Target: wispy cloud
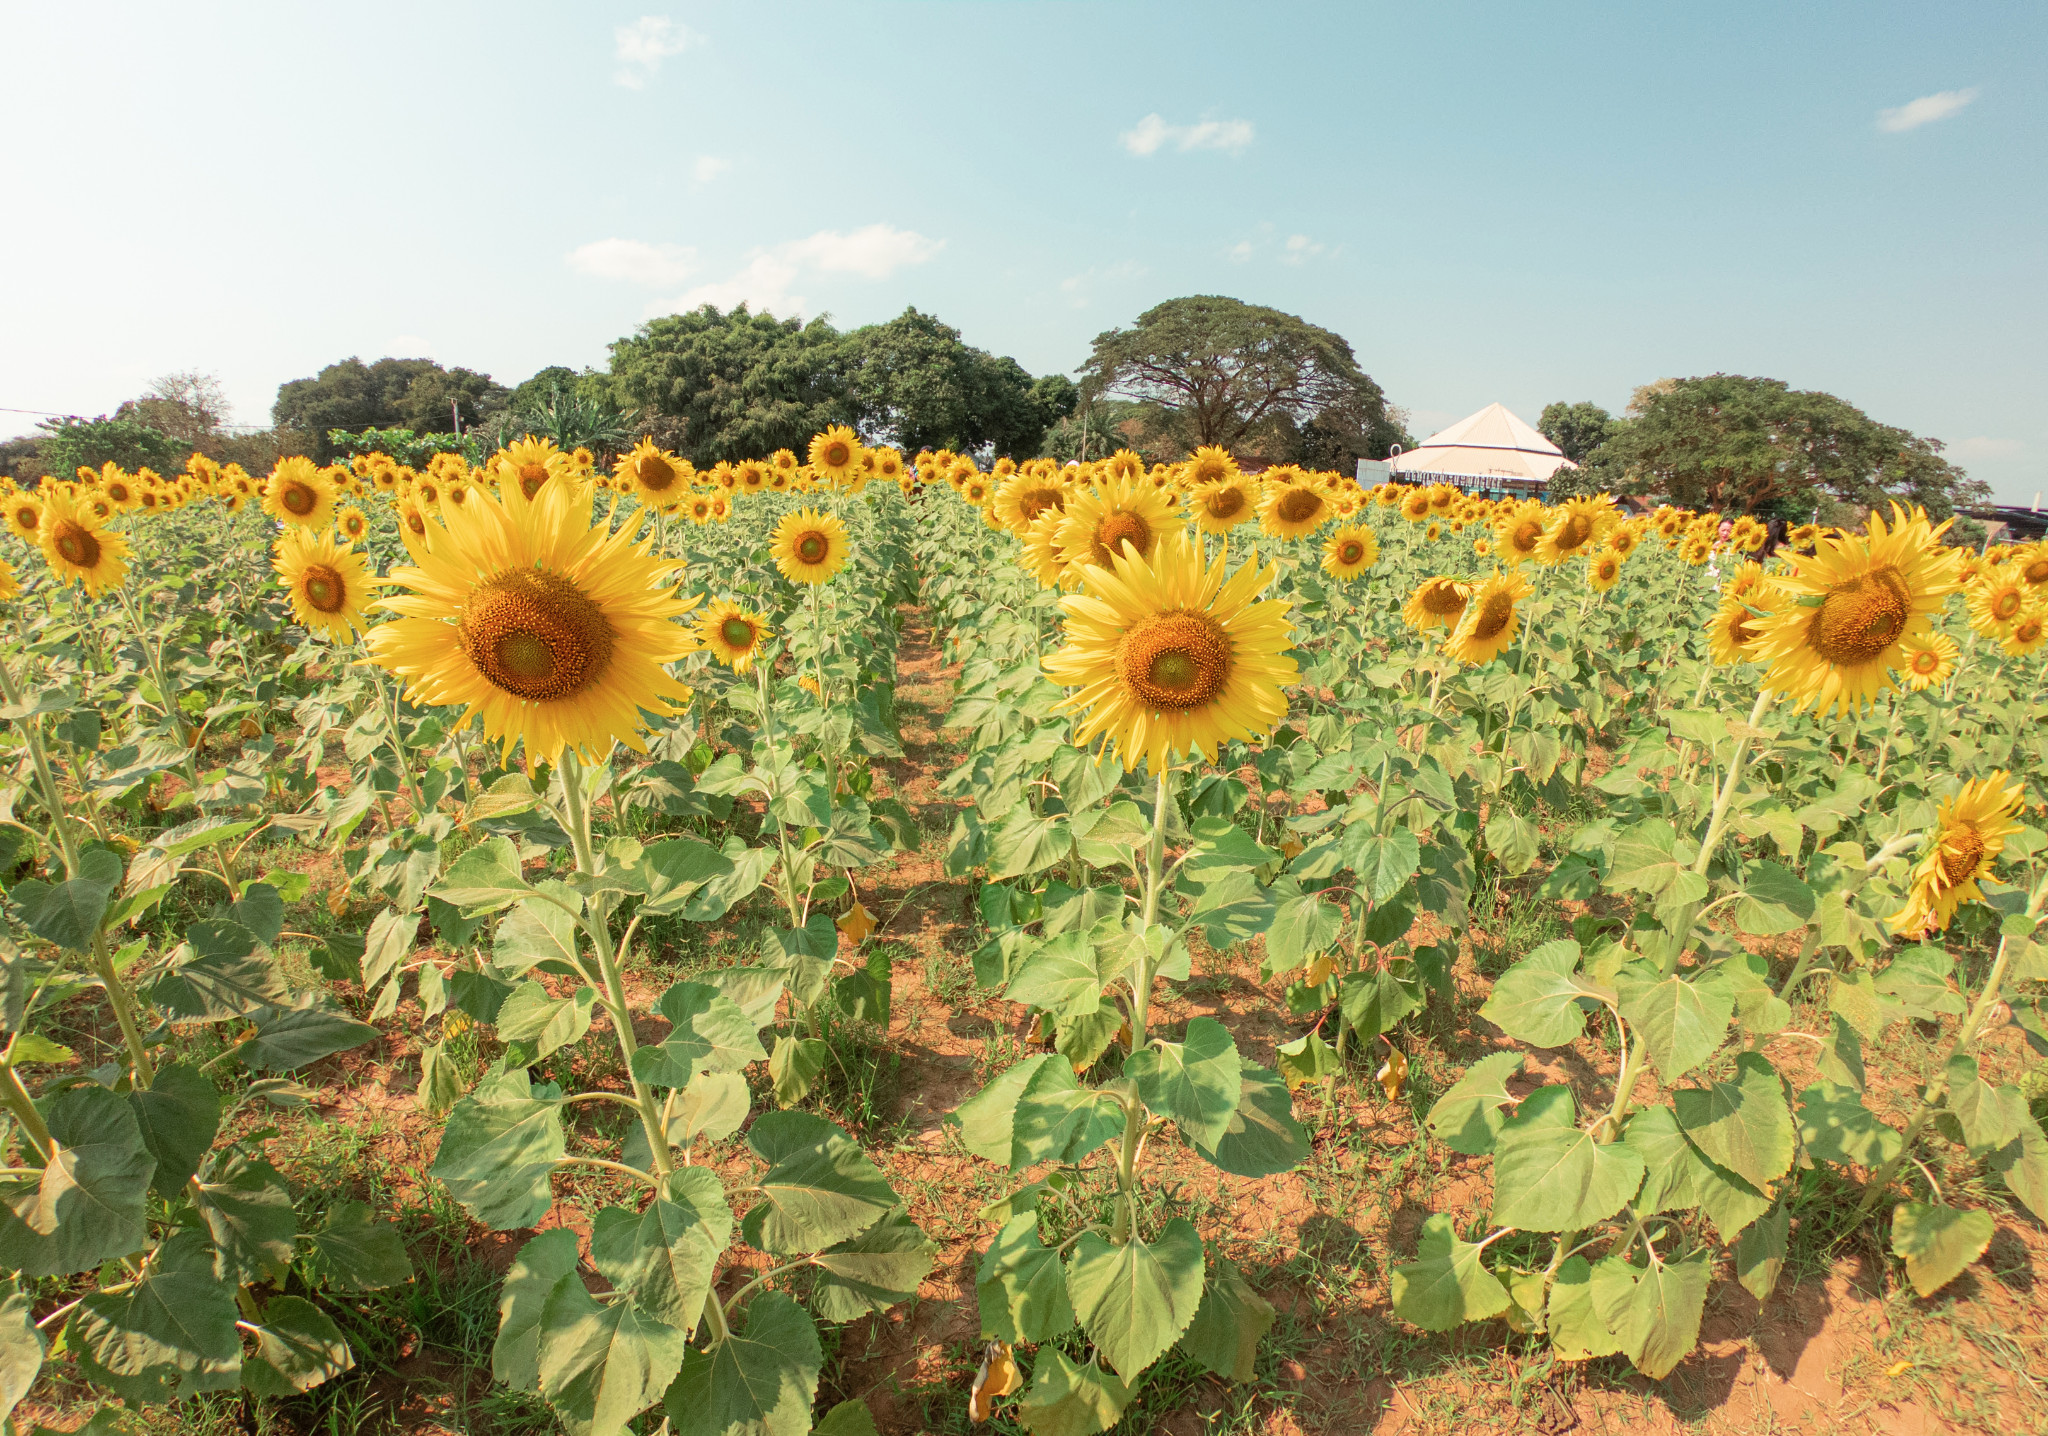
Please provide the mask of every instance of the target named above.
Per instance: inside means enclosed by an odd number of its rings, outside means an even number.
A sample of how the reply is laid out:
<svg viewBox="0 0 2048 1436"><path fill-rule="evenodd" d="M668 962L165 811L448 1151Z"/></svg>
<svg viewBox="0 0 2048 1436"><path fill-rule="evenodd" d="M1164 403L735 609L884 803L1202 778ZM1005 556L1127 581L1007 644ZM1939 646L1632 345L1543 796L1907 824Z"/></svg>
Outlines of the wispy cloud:
<svg viewBox="0 0 2048 1436"><path fill-rule="evenodd" d="M849 232L824 230L807 237L752 251L739 271L725 279L697 286L678 296L669 307L684 311L708 303L725 310L743 302L755 309L784 314L809 312L811 302L796 288L807 276L845 274L871 280L885 279L898 270L926 263L940 252L945 242L880 222Z"/></svg>
<svg viewBox="0 0 2048 1436"><path fill-rule="evenodd" d="M663 286L679 283L697 270L697 251L690 247L671 244L653 244L624 238L607 238L582 245L568 254L565 259L571 268L588 276L652 286Z"/></svg>
<svg viewBox="0 0 2048 1436"><path fill-rule="evenodd" d="M732 168L732 162L720 157L705 155L697 158L692 168L693 179L699 184L708 184Z"/></svg>
<svg viewBox="0 0 2048 1436"><path fill-rule="evenodd" d="M1284 243L1281 255L1282 262L1298 266L1326 252L1326 246L1304 234L1297 233L1290 236Z"/></svg>
<svg viewBox="0 0 2048 1436"><path fill-rule="evenodd" d="M1948 451L1954 456L1965 459L1990 459L2010 457L2022 452L2026 446L2020 441L2012 439L1976 436L1962 439L1953 444Z"/></svg>
<svg viewBox="0 0 2048 1436"><path fill-rule="evenodd" d="M1225 250L1225 257L1235 263L1243 263L1249 261L1255 251L1256 246L1249 240L1241 240Z"/></svg>
<svg viewBox="0 0 2048 1436"><path fill-rule="evenodd" d="M644 16L632 23L615 27L615 57L619 67L615 73L615 84L631 89L641 89L654 76L666 58L680 54L704 41L703 36L666 17Z"/></svg>
<svg viewBox="0 0 2048 1436"><path fill-rule="evenodd" d="M1914 99L1901 106L1881 110L1877 117L1877 129L1886 133L1905 132L1952 116L1962 110L1978 97L1979 89L1971 88L1939 92Z"/></svg>
<svg viewBox="0 0 2048 1436"><path fill-rule="evenodd" d="M1058 286L1070 308L1083 309L1091 305L1094 289L1098 282L1107 281L1113 284L1123 281L1144 276L1147 272L1146 267L1136 261L1126 260L1104 267L1093 267L1062 280Z"/></svg>
<svg viewBox="0 0 2048 1436"><path fill-rule="evenodd" d="M1186 125L1169 124L1160 114L1152 113L1140 120L1135 127L1120 134L1119 141L1126 151L1137 157L1149 157L1166 148L1181 152L1209 149L1233 154L1240 153L1254 141L1254 126L1247 120L1208 120Z"/></svg>

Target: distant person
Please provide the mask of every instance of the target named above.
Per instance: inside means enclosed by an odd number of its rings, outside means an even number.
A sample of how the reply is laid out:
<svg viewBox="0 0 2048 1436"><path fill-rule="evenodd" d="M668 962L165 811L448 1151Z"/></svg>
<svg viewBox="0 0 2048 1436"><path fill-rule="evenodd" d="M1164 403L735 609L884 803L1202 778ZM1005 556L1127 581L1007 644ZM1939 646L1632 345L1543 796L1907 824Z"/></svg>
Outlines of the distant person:
<svg viewBox="0 0 2048 1436"><path fill-rule="evenodd" d="M1783 517L1769 519L1766 528L1766 539L1757 556L1759 562L1767 561L1778 549L1789 543L1789 526Z"/></svg>

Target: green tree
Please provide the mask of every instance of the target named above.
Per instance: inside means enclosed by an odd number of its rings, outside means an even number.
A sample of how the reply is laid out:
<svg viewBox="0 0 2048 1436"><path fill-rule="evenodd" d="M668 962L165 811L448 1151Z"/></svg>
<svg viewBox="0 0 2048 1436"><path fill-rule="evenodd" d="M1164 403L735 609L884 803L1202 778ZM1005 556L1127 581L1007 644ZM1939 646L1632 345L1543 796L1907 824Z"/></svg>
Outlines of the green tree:
<svg viewBox="0 0 2048 1436"><path fill-rule="evenodd" d="M1327 414L1326 427L1392 441L1384 392L1358 365L1350 345L1337 334L1280 311L1221 296L1191 296L1165 302L1143 313L1133 326L1097 335L1082 381L1087 390L1147 405L1155 437L1183 452L1204 444L1257 453L1299 446L1300 431Z"/></svg>
<svg viewBox="0 0 2048 1436"><path fill-rule="evenodd" d="M168 472L181 470L192 450L189 446L153 427L129 418L111 418L104 415L91 419L72 416L39 422L41 431L33 465L38 474L70 479L80 467L98 469L110 461L129 471L145 467Z"/></svg>
<svg viewBox="0 0 2048 1436"><path fill-rule="evenodd" d="M655 319L611 345L610 384L614 403L639 410L653 435L700 465L766 454L784 446L800 452L811 436L829 424L851 422L854 415L843 372L841 335L821 318L804 323L751 312L745 304L723 313L713 306Z"/></svg>
<svg viewBox="0 0 2048 1436"><path fill-rule="evenodd" d="M1800 515L1827 499L1867 508L1891 499L1923 505L1937 519L1988 494L1987 487L1941 456L1942 444L1878 422L1848 402L1825 392L1792 390L1783 380L1717 374L1665 381L1639 389L1630 414L1599 451L1626 493L1659 494L1686 507L1767 514Z"/></svg>
<svg viewBox="0 0 2048 1436"><path fill-rule="evenodd" d="M316 377L288 381L280 386L272 413L274 426L303 436L308 454L325 463L337 453L328 436L330 430L357 431L367 428L405 428L420 432L445 430L458 411L464 428L480 423L504 403L507 391L484 374L462 368L444 369L432 360L385 358L367 365L355 356L323 368Z"/></svg>
<svg viewBox="0 0 2048 1436"><path fill-rule="evenodd" d="M1539 418L1538 430L1552 442L1575 464L1585 464L1616 429L1616 421L1604 408L1589 401L1574 403L1559 401L1546 405Z"/></svg>
<svg viewBox="0 0 2048 1436"><path fill-rule="evenodd" d="M1037 453L1048 426L1072 410L1075 396L1073 382L1058 374L1035 381L1013 358L995 356L963 342L959 331L911 307L894 320L851 331L845 338L844 367L858 425L866 436L892 443L908 453L931 447L996 456L1027 457Z"/></svg>

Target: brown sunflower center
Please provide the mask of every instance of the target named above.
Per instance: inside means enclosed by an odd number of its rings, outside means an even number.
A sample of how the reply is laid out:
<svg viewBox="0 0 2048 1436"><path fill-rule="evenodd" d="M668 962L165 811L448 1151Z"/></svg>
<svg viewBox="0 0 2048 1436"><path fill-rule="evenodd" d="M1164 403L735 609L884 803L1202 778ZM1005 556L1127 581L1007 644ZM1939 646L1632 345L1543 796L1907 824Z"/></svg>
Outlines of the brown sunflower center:
<svg viewBox="0 0 2048 1436"><path fill-rule="evenodd" d="M1920 651L1914 654L1911 661L1911 668L1917 674L1925 676L1934 674L1939 670L1941 662L1940 654L1932 649Z"/></svg>
<svg viewBox="0 0 2048 1436"><path fill-rule="evenodd" d="M735 615L725 618L720 627L720 636L728 646L735 649L746 649L753 643L755 632L754 626L745 619Z"/></svg>
<svg viewBox="0 0 2048 1436"><path fill-rule="evenodd" d="M2001 622L2010 621L2022 608L2022 597L2016 589L2007 589L1996 596L1993 605L1993 614Z"/></svg>
<svg viewBox="0 0 2048 1436"><path fill-rule="evenodd" d="M1018 504L1021 515L1028 522L1047 510L1063 508L1063 494L1060 490L1051 488L1026 489L1020 494Z"/></svg>
<svg viewBox="0 0 2048 1436"><path fill-rule="evenodd" d="M598 683L611 664L615 635L601 608L569 578L545 569L510 569L473 588L456 633L476 670L495 686L522 699L540 702L569 699Z"/></svg>
<svg viewBox="0 0 2048 1436"><path fill-rule="evenodd" d="M1940 864L1944 878L1952 886L1961 884L1976 875L1985 853L1985 842L1974 825L1964 822L1944 833L1940 850Z"/></svg>
<svg viewBox="0 0 2048 1436"><path fill-rule="evenodd" d="M68 564L83 569L91 569L98 565L101 554L101 546L97 538L89 529L73 520L65 519L56 524L51 541L57 551Z"/></svg>
<svg viewBox="0 0 2048 1436"><path fill-rule="evenodd" d="M1474 622L1474 637L1483 640L1493 639L1505 630L1513 618L1515 605L1514 596L1505 592L1495 592L1486 598Z"/></svg>
<svg viewBox="0 0 2048 1436"><path fill-rule="evenodd" d="M1559 526L1557 545L1560 550L1570 551L1584 545L1591 536L1592 527L1590 522L1585 516L1575 513L1567 516Z"/></svg>
<svg viewBox="0 0 2048 1436"><path fill-rule="evenodd" d="M1618 565L1616 561L1610 558L1601 560L1596 567L1596 571L1601 581L1610 581L1618 575Z"/></svg>
<svg viewBox="0 0 2048 1436"><path fill-rule="evenodd" d="M343 607L347 594L345 581L337 571L327 565L313 564L305 569L301 582L302 593L308 604L322 613L335 613Z"/></svg>
<svg viewBox="0 0 2048 1436"><path fill-rule="evenodd" d="M1363 543L1355 539L1349 539L1339 545L1337 556L1339 563L1346 566L1359 564L1364 560L1365 552Z"/></svg>
<svg viewBox="0 0 2048 1436"><path fill-rule="evenodd" d="M1421 603L1424 610L1439 617L1462 614L1467 602L1466 596L1451 582L1439 580L1431 583L1425 587L1421 595Z"/></svg>
<svg viewBox="0 0 2048 1436"><path fill-rule="evenodd" d="M417 509L408 509L404 515L404 521L408 529L416 536L422 536L425 532L425 524L423 515Z"/></svg>
<svg viewBox="0 0 2048 1436"><path fill-rule="evenodd" d="M123 484L117 482L109 485L106 492L109 499L116 503L126 503L129 498L129 489Z"/></svg>
<svg viewBox="0 0 2048 1436"><path fill-rule="evenodd" d="M816 530L809 530L799 535L791 546L798 559L805 564L816 565L824 562L830 551L830 541L824 533Z"/></svg>
<svg viewBox="0 0 2048 1436"><path fill-rule="evenodd" d="M1244 493L1234 485L1219 489L1207 495L1204 500L1205 509L1212 518L1219 520L1233 519L1244 510L1246 499Z"/></svg>
<svg viewBox="0 0 2048 1436"><path fill-rule="evenodd" d="M1111 556L1120 555L1126 542L1141 556L1148 556L1153 542L1153 531L1145 519L1136 513L1119 510L1109 514L1098 524L1096 532L1096 558L1101 566L1108 567Z"/></svg>
<svg viewBox="0 0 2048 1436"><path fill-rule="evenodd" d="M2025 564L2022 569L2022 575L2026 582L2035 586L2048 585L2048 557L2038 557Z"/></svg>
<svg viewBox="0 0 2048 1436"><path fill-rule="evenodd" d="M302 483L294 481L283 486L279 498L280 505L289 512L302 517L311 514L317 506L317 497L310 487Z"/></svg>
<svg viewBox="0 0 2048 1436"><path fill-rule="evenodd" d="M1810 624L1807 639L1815 653L1829 663L1847 665L1866 664L1889 648L1904 631L1911 612L1910 598L1895 569L1887 566L1851 579L1827 595Z"/></svg>
<svg viewBox="0 0 2048 1436"><path fill-rule="evenodd" d="M1276 511L1283 520L1290 523L1304 523L1316 517L1323 507L1323 499L1315 491L1302 487L1294 487L1283 494L1276 504Z"/></svg>
<svg viewBox="0 0 2048 1436"><path fill-rule="evenodd" d="M521 466L518 473L520 487L523 494L529 500L533 498L549 478L549 470L542 464L530 463Z"/></svg>
<svg viewBox="0 0 2048 1436"><path fill-rule="evenodd" d="M823 452L823 461L827 466L836 467L847 465L851 460L851 452L849 446L842 441L834 440L826 445Z"/></svg>
<svg viewBox="0 0 2048 1436"><path fill-rule="evenodd" d="M635 479L642 488L655 493L664 492L675 483L677 475L674 466L659 455L647 453L634 462Z"/></svg>
<svg viewBox="0 0 2048 1436"><path fill-rule="evenodd" d="M1515 527L1510 536L1509 542L1511 547L1518 552L1527 553L1533 552L1542 535L1542 526L1537 520L1526 520Z"/></svg>
<svg viewBox="0 0 2048 1436"><path fill-rule="evenodd" d="M1228 685L1232 664L1232 649L1229 636L1212 616L1201 612L1171 611L1143 618L1127 632L1119 644L1116 659L1119 674L1134 697L1153 712L1185 712L1213 703Z"/></svg>

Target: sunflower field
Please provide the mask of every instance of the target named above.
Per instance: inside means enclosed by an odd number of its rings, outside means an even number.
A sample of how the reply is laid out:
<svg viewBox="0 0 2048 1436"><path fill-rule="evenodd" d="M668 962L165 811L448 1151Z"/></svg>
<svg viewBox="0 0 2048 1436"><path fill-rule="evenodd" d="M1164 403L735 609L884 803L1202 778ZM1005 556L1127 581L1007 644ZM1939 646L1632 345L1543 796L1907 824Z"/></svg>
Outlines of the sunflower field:
<svg viewBox="0 0 2048 1436"><path fill-rule="evenodd" d="M158 1429L758 1433L1364 1429L1322 1361L1357 1379L1497 1352L1506 1396L1676 1381L1735 1291L1756 1304L1854 1254L1917 1301L2034 1257L2048 1213L2048 661L2048 545L1968 550L1918 510L1772 539L1759 521L1581 497L1554 505L1238 463L1209 448L1176 465L906 456L835 428L792 450L702 471L644 441L607 469L539 440L411 469L375 452L338 466L80 472L4 493L0 997L0 1415L9 1430L121 1430L144 1407Z"/></svg>

